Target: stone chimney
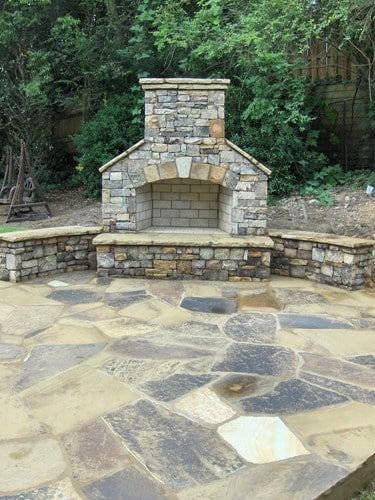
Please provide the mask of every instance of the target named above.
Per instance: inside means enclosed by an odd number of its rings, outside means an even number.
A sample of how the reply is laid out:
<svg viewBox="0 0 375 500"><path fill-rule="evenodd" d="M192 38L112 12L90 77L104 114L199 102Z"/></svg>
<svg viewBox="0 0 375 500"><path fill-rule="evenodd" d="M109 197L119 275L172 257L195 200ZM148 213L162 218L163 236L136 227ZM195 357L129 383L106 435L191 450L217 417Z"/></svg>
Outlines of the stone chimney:
<svg viewBox="0 0 375 500"><path fill-rule="evenodd" d="M169 142L164 139L176 137L183 138L187 137L202 138L224 138L225 134L224 126L225 100L225 92L231 80L223 79L152 79L147 78L139 80L145 92L145 137L155 142Z"/></svg>
<svg viewBox="0 0 375 500"><path fill-rule="evenodd" d="M103 174L103 222L107 230L115 232L154 230L159 232L175 230L208 231L217 229L235 236L266 234L267 180L270 170L237 146L225 138L225 92L230 82L224 79L208 79L149 78L139 80L145 92L145 137L126 151L99 169Z"/></svg>

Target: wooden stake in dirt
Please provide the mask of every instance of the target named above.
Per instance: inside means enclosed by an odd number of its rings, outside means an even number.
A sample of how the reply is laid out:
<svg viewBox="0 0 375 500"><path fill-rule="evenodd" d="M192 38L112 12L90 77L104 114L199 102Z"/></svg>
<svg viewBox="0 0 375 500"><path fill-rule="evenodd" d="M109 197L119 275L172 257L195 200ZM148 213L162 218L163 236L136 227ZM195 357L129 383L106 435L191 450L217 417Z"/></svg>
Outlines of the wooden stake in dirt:
<svg viewBox="0 0 375 500"><path fill-rule="evenodd" d="M27 213L33 210L33 207L44 206L47 212L48 216L52 215L47 202L43 201L35 201L35 199L42 199L41 191L33 174L30 157L27 147L24 141L22 141L19 163L19 169L16 184L10 191L9 197L10 201L10 205L6 221L7 223L12 220L19 220L18 215L23 213Z"/></svg>

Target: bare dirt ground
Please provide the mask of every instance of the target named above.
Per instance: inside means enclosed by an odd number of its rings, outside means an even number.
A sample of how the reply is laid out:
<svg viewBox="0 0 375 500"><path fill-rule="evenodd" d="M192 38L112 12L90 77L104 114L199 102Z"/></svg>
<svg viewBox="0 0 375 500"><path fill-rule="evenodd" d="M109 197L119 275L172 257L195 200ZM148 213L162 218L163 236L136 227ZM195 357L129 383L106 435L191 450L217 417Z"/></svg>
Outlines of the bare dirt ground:
<svg viewBox="0 0 375 500"><path fill-rule="evenodd" d="M363 191L339 190L333 192L334 206L321 206L312 198L291 197L282 200L276 205L268 208L268 227L286 229L290 230L294 229L332 233L343 235L371 238L375 239L375 198L370 199ZM92 225L101 224L101 204L99 200L91 200L84 197L81 190L73 190L46 193L46 197L54 217L38 219L34 215L31 220L21 220L9 225L22 228L35 228L70 225ZM0 207L0 226L5 222L6 207Z"/></svg>

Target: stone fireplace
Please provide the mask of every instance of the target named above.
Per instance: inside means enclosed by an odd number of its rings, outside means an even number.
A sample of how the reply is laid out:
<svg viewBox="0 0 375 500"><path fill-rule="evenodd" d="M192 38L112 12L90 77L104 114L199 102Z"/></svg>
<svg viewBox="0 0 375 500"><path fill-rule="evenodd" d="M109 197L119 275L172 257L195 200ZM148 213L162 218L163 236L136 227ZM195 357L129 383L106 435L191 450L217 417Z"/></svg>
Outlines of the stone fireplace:
<svg viewBox="0 0 375 500"><path fill-rule="evenodd" d="M106 230L113 232L141 231L151 229L162 231L197 229L204 231L218 229L232 235L264 235L266 230L267 178L271 171L225 138L225 93L230 80L217 79L141 79L140 83L145 92L145 136L142 140L100 168L103 178L103 220Z"/></svg>
<svg viewBox="0 0 375 500"><path fill-rule="evenodd" d="M139 80L145 92L145 130L143 139L102 167L102 204L104 232L94 239L97 255L99 276L116 276L177 279L234 280L268 280L270 272L270 252L274 242L266 236L267 184L270 171L246 152L225 138L225 93L230 81L223 79L147 79Z"/></svg>

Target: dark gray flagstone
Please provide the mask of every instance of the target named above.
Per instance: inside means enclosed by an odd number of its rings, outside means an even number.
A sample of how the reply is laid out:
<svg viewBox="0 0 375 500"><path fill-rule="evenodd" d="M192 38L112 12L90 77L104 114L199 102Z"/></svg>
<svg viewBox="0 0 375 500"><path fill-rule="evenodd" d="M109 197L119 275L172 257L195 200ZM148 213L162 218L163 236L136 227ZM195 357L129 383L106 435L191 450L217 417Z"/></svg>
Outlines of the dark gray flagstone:
<svg viewBox="0 0 375 500"><path fill-rule="evenodd" d="M375 356L373 355L360 355L362 356L357 356L350 359L348 360L350 361L365 366L369 368L375 369Z"/></svg>
<svg viewBox="0 0 375 500"><path fill-rule="evenodd" d="M169 401L177 398L189 391L207 384L215 378L213 375L203 374L174 374L169 377L161 380L149 381L140 386L141 390L147 393L154 398L163 401Z"/></svg>
<svg viewBox="0 0 375 500"><path fill-rule="evenodd" d="M112 307L122 308L127 306L150 298L151 297L146 290L139 290L135 291L114 293L105 293L103 296L103 301Z"/></svg>
<svg viewBox="0 0 375 500"><path fill-rule="evenodd" d="M260 375L279 376L292 376L295 372L298 362L298 358L292 350L276 346L268 345L264 345L237 343L229 347L224 356L223 360L217 363L213 367L211 371L252 373Z"/></svg>
<svg viewBox="0 0 375 500"><path fill-rule="evenodd" d="M112 347L113 350L124 355L129 358L138 359L186 359L212 355L213 351L182 345L178 345L166 343L162 344L155 339L155 343L144 339L125 339L114 343Z"/></svg>
<svg viewBox="0 0 375 500"><path fill-rule="evenodd" d="M95 302L99 301L103 295L96 292L90 290L80 289L62 289L52 291L48 296L48 298L64 303L71 304L75 304Z"/></svg>
<svg viewBox="0 0 375 500"><path fill-rule="evenodd" d="M302 379L313 384L336 392L353 400L365 403L375 404L375 390L367 390L363 388L357 386L323 377L319 376L309 373L305 372L301 372L300 375Z"/></svg>
<svg viewBox="0 0 375 500"><path fill-rule="evenodd" d="M316 386L310 384L303 380L297 379L293 379L281 383L270 392L261 396L241 399L240 404L243 410L249 412L271 414L290 414L303 412L314 409L346 402L347 398L343 396Z"/></svg>
<svg viewBox="0 0 375 500"><path fill-rule="evenodd" d="M126 406L109 414L106 419L113 429L124 441L127 447L141 459L152 473L164 483L173 488L180 489L198 484L209 483L226 477L245 465L235 452L220 439L216 432L170 411L160 405L156 405L146 400L141 400L133 405Z"/></svg>
<svg viewBox="0 0 375 500"><path fill-rule="evenodd" d="M151 480L151 478L139 471L136 467L130 466L110 476L95 482L82 488L85 495L91 500L161 500L170 498L163 489L162 486Z"/></svg>
<svg viewBox="0 0 375 500"><path fill-rule="evenodd" d="M276 334L276 318L273 314L252 313L247 314L239 314L229 319L224 327L224 332L236 341L241 342L268 343L273 342Z"/></svg>
<svg viewBox="0 0 375 500"><path fill-rule="evenodd" d="M329 317L314 315L308 315L287 313L283 313L278 315L279 320L282 328L311 329L349 329L353 326L348 322L344 320L337 320L334 318Z"/></svg>
<svg viewBox="0 0 375 500"><path fill-rule="evenodd" d="M214 297L187 297L182 300L181 307L189 310L206 313L225 314L231 314L237 311L237 301Z"/></svg>

